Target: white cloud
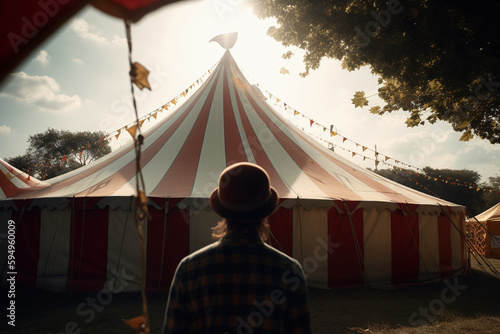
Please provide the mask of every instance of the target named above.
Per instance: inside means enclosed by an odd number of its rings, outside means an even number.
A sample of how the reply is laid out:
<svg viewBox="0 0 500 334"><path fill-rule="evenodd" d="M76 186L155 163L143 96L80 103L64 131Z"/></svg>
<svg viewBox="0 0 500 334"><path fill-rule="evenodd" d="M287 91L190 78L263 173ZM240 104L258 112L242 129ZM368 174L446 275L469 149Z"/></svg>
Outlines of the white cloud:
<svg viewBox="0 0 500 334"><path fill-rule="evenodd" d="M109 40L95 31L95 27L88 24L88 22L81 18L78 18L72 21L71 27L77 34L79 36L83 39L97 44L101 46L126 46L126 39L118 36L114 34L111 40Z"/></svg>
<svg viewBox="0 0 500 334"><path fill-rule="evenodd" d="M75 58L71 60L74 64L81 65L85 64L84 63L83 60L82 60L79 58Z"/></svg>
<svg viewBox="0 0 500 334"><path fill-rule="evenodd" d="M37 61L43 65L48 65L49 61L51 57L50 56L46 50L41 50L38 55L35 59Z"/></svg>
<svg viewBox="0 0 500 334"><path fill-rule="evenodd" d="M0 96L10 97L31 105L36 106L42 110L52 112L68 112L76 109L81 106L81 101L78 95L69 96L60 93L60 87L54 78L46 76L31 76L23 72L19 72L11 74L12 81L0 94Z"/></svg>
<svg viewBox="0 0 500 334"><path fill-rule="evenodd" d="M0 134L10 134L12 131L10 127L5 125L1 125L0 128Z"/></svg>

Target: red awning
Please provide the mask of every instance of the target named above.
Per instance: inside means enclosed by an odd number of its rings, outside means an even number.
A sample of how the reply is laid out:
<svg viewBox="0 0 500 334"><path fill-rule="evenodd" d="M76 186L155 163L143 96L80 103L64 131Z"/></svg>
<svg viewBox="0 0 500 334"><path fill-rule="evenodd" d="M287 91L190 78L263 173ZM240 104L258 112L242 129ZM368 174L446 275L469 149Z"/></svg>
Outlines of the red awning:
<svg viewBox="0 0 500 334"><path fill-rule="evenodd" d="M136 22L148 13L155 10L164 5L172 3L179 0L99 0L95 1L81 0L5 0L0 3L1 40L0 45L0 80L4 79L12 70L42 42L82 8L89 3L106 13L114 16Z"/></svg>

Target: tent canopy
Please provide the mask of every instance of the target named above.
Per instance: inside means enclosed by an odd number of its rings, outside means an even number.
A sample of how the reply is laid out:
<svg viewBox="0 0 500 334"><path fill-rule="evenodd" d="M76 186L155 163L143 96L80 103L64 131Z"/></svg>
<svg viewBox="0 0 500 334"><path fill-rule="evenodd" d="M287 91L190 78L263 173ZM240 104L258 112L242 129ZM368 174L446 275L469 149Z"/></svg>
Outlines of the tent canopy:
<svg viewBox="0 0 500 334"><path fill-rule="evenodd" d="M337 155L296 127L268 104L264 95L243 76L230 52L226 50L218 65L211 74L185 102L146 132L141 161L151 217L144 229L147 251L147 289L167 290L179 259L211 242L210 229L220 218L209 209L208 197L217 184L220 172L233 163L245 161L256 163L267 171L280 197L280 207L269 218L272 245L297 259L303 265L310 285L324 287L361 285L394 286L434 280L459 274L467 268L464 234L464 208L406 187L384 178ZM141 263L133 217L136 176L134 147L132 143L84 167L41 183L0 161L0 221L14 220L16 224L16 257L20 256L17 283L60 291L70 289L99 291L105 287L113 291L138 291L141 285Z"/></svg>
<svg viewBox="0 0 500 334"><path fill-rule="evenodd" d="M494 222L500 222L500 202L475 217L478 221L483 222L487 221Z"/></svg>
<svg viewBox="0 0 500 334"><path fill-rule="evenodd" d="M220 172L230 164L243 161L249 161L258 164L268 171L273 185L279 192L280 198L336 206L341 211L345 210L344 202L350 203L351 209L364 208L418 210L424 212L438 212L441 205L456 209L461 208L443 200L430 196L388 180L345 159L332 152L302 132L266 103L266 99L257 87L250 85L237 66L230 52L226 51L219 64L205 84L174 113L170 115L145 135L145 142L141 162L146 181L147 196L162 198L207 198L216 185ZM36 198L101 197L127 197L135 195L135 154L132 142L129 145L77 170L43 182L27 183L28 187L20 187L14 193L9 182L21 180L26 184L28 176L19 174L16 178L3 177L1 185L5 198L18 199ZM10 169L3 161L4 169Z"/></svg>
<svg viewBox="0 0 500 334"><path fill-rule="evenodd" d="M164 5L179 1L177 0L77 0L53 0L25 1L5 0L0 3L0 20L3 24L0 28L2 39L0 43L0 81L14 69L20 62L42 42L82 8L89 3L106 13L113 16L136 22L148 13L155 10Z"/></svg>

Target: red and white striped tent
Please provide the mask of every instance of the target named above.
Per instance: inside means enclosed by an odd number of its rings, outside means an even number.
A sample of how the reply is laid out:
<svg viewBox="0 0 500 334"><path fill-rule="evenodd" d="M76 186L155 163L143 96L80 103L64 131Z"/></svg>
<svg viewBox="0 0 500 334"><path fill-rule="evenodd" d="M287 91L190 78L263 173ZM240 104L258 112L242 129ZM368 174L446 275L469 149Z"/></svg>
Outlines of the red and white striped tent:
<svg viewBox="0 0 500 334"><path fill-rule="evenodd" d="M462 273L467 268L464 234L464 208L405 187L362 168L335 154L301 131L271 107L258 89L247 82L228 49L209 78L183 105L145 134L142 162L151 218L144 228L147 252L147 287L151 290L167 290L176 266L181 258L211 242L210 229L220 219L209 209L207 198L217 184L219 174L227 165L242 161L254 162L266 169L281 198L279 208L270 218L272 236L269 243L302 262L310 286L329 287L364 285L375 286L395 286L439 279ZM0 220L4 234L9 219L15 221L17 284L59 291L71 289L97 291L105 288L114 291L134 291L140 289L141 279L140 251L134 221L135 155L132 143L87 166L47 181L27 180L27 176L0 160ZM5 255L0 264L4 269Z"/></svg>

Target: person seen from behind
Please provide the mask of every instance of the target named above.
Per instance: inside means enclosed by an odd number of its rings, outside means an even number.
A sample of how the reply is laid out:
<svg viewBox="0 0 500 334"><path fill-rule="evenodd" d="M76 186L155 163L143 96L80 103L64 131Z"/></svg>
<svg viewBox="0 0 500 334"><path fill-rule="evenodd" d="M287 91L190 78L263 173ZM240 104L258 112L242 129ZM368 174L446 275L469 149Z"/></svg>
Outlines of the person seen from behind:
<svg viewBox="0 0 500 334"><path fill-rule="evenodd" d="M187 256L179 263L171 286L166 309L163 334L183 333L252 334L284 333L291 334L310 334L311 330L307 288L304 273L299 262L265 243L269 230L266 218L276 209L279 197L276 191L270 184L269 176L263 168L251 163L237 163L225 169L220 176L218 186L210 196L209 202L212 209L223 218L213 230L212 235L219 240Z"/></svg>

